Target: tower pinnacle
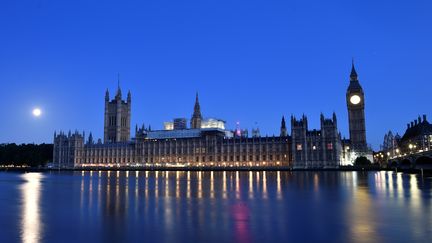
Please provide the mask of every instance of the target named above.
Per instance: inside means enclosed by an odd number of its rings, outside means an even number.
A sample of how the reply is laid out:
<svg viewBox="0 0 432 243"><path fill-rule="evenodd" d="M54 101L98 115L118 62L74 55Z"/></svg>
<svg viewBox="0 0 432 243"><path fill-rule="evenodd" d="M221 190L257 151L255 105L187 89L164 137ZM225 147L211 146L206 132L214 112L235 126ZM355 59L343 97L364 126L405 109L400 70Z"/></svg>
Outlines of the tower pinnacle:
<svg viewBox="0 0 432 243"><path fill-rule="evenodd" d="M357 80L357 76L358 76L356 71L355 68L354 63L354 59L352 59L352 67L350 77L351 81Z"/></svg>
<svg viewBox="0 0 432 243"><path fill-rule="evenodd" d="M201 128L201 124L202 118L199 101L198 95L198 91L196 94L196 98L194 107L194 111L191 120L191 128L193 129L197 129Z"/></svg>
<svg viewBox="0 0 432 243"><path fill-rule="evenodd" d="M285 119L283 115L282 118L280 131L280 135L281 137L285 137L287 136L287 132Z"/></svg>
<svg viewBox="0 0 432 243"><path fill-rule="evenodd" d="M116 96L120 98L121 98L122 95L120 85L120 75L118 72L118 84L117 95Z"/></svg>

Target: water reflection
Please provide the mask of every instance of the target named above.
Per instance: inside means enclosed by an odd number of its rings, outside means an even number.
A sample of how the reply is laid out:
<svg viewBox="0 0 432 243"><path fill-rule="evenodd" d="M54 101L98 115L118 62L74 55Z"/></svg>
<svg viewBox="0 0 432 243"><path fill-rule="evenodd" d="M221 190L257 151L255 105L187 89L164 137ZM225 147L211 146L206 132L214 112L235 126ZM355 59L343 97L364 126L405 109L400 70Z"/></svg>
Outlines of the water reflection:
<svg viewBox="0 0 432 243"><path fill-rule="evenodd" d="M281 174L280 176L281 172L279 171L277 171L277 198L280 199L282 198L281 183Z"/></svg>
<svg viewBox="0 0 432 243"><path fill-rule="evenodd" d="M360 185L357 189L353 191L353 199L351 205L348 209L349 210L347 219L352 221L348 224L351 225L351 236L354 242L380 242L378 235L376 221L377 223L376 215L372 206L372 201L367 185Z"/></svg>
<svg viewBox="0 0 432 243"><path fill-rule="evenodd" d="M21 176L25 181L20 188L22 194L21 199L22 208L21 210L22 214L21 219L21 240L25 243L29 243L40 242L42 233L42 225L40 217L40 203L41 181L44 176L40 173L26 173Z"/></svg>
<svg viewBox="0 0 432 243"><path fill-rule="evenodd" d="M253 173L251 170L249 173L249 198L252 199L253 197L254 190L253 189Z"/></svg>
<svg viewBox="0 0 432 243"><path fill-rule="evenodd" d="M92 242L119 241L137 241L143 234L152 241L164 241L203 242L210 237L225 242L275 241L308 242L324 241L329 242L352 242L409 241L424 241L432 237L431 179L421 179L416 175L412 175L392 172L287 172L283 171L251 172L208 172L204 171L190 172L173 171L113 172L89 171L74 173L75 183L62 177L63 183L41 183L42 174L33 173L21 175L25 181L20 188L22 206L21 215L21 238L23 242L37 242L43 239L41 217L47 222L57 222L50 213L41 215L43 205L51 209L51 203L63 206L73 213L61 218L60 224L72 221L64 235L74 234L79 235L94 234L100 236ZM47 184L57 189L54 193L64 192L63 196L41 202L41 187ZM49 195L48 188L44 188L44 196Z"/></svg>

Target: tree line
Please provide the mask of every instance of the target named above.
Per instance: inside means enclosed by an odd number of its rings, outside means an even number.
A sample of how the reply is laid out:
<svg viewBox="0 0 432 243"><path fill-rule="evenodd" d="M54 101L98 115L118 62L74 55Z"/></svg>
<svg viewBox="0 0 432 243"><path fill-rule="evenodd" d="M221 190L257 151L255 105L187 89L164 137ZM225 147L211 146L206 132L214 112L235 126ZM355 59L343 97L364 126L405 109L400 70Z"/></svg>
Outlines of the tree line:
<svg viewBox="0 0 432 243"><path fill-rule="evenodd" d="M0 165L10 165L21 166L25 165L33 167L42 166L46 164L47 162L52 161L53 151L53 144L22 144L18 145L14 143L9 144L0 144Z"/></svg>

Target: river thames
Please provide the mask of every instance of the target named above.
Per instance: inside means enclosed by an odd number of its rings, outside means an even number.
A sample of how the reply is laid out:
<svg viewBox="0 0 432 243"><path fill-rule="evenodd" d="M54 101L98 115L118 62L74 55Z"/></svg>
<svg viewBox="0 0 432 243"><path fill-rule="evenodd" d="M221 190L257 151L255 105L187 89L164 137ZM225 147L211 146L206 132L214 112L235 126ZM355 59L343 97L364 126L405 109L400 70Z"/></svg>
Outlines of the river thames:
<svg viewBox="0 0 432 243"><path fill-rule="evenodd" d="M416 175L391 172L276 172L207 172L165 171L92 171L77 172L18 173L0 172L0 242L235 242L432 242L432 179Z"/></svg>

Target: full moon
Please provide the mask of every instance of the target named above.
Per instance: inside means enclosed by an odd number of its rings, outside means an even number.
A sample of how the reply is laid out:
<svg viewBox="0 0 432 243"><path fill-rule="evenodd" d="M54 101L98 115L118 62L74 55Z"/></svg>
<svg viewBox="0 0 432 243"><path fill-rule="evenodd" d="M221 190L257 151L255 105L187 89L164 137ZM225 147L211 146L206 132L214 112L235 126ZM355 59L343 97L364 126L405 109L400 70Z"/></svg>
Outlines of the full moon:
<svg viewBox="0 0 432 243"><path fill-rule="evenodd" d="M42 114L42 113L41 109L37 108L34 108L32 112L33 116L38 117Z"/></svg>

